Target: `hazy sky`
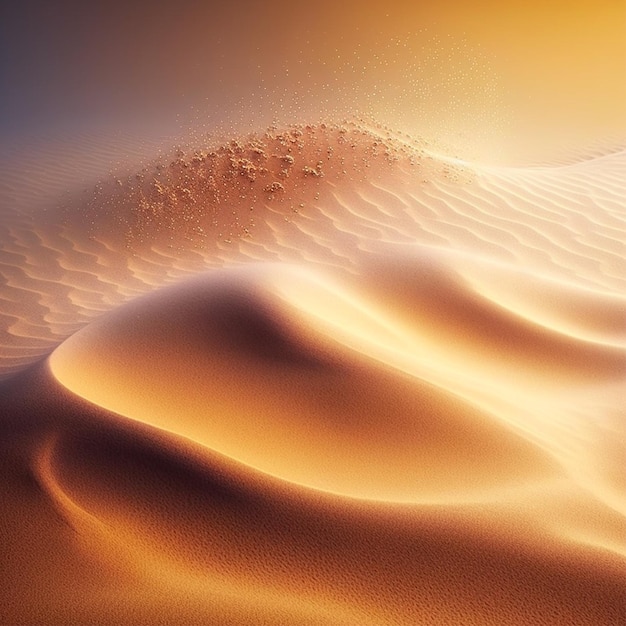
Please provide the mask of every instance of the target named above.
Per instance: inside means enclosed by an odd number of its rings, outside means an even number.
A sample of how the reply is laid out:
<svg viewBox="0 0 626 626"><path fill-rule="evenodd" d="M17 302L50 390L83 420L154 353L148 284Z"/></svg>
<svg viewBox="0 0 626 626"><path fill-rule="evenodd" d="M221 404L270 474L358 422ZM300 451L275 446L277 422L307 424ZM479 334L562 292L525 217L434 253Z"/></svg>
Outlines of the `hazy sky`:
<svg viewBox="0 0 626 626"><path fill-rule="evenodd" d="M148 121L194 120L209 126L220 123L233 126L263 124L270 118L289 119L365 112L412 132L426 130L471 142L473 137L509 136L583 140L626 129L626 4L623 0L489 1L440 0L434 3L330 1L126 2L16 0L0 8L0 113L3 132L105 120Z"/></svg>

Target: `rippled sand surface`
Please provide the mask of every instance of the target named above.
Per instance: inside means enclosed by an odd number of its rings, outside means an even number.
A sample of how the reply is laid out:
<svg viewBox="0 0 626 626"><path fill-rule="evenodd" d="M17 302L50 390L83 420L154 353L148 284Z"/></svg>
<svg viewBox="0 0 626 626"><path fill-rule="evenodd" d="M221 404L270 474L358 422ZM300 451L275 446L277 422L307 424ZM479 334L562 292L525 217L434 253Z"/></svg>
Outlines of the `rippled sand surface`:
<svg viewBox="0 0 626 626"><path fill-rule="evenodd" d="M216 146L186 148L125 175L103 180L87 194L67 195L58 210L29 211L41 181L33 164L28 192L18 177L4 175L3 195L13 200L0 225L0 386L2 489L2 570L10 573L0 595L0 621L7 623L196 624L507 624L618 625L626 621L626 256L626 151L613 149L554 164L499 168L462 160L371 122L276 128Z"/></svg>

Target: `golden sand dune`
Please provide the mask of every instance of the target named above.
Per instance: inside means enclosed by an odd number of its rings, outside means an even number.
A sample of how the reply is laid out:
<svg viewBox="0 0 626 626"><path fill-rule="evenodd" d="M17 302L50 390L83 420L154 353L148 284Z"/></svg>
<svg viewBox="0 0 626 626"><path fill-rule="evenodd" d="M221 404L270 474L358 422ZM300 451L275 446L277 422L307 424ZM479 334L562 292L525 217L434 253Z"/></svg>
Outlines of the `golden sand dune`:
<svg viewBox="0 0 626 626"><path fill-rule="evenodd" d="M626 370L625 151L614 151L563 165L508 168L466 163L379 126L324 124L269 131L212 149L181 152L129 176L118 176L42 218L21 206L6 216L0 229L3 283L0 310L0 416L3 475L2 570L12 573L0 596L2 623L239 624L507 624L618 625L626 618L626 422L624 390Z"/></svg>
<svg viewBox="0 0 626 626"><path fill-rule="evenodd" d="M350 496L413 501L479 497L482 490L526 481L531 476L551 475L550 463L531 446L515 439L483 410L447 388L436 386L428 369L442 358L424 341L389 332L394 318L377 318L367 302L357 303L349 290L341 290L341 297L305 276L279 272L259 281L272 280L281 291L294 286L296 300L303 289L320 309L293 311L262 293L256 283L238 285L238 275L223 275L221 285L212 285L210 277L137 304L93 324L66 341L51 357L52 372L68 388L98 405L185 436L265 472L287 480ZM333 333L321 334L299 316L321 311L326 323L339 325L350 319L354 335L347 340L356 351L347 350ZM397 359L404 368L414 367L415 378L401 375L376 358L378 350L389 360ZM401 354L402 344L415 346ZM516 456L516 467L506 460ZM493 445L495 454L484 454Z"/></svg>
<svg viewBox="0 0 626 626"><path fill-rule="evenodd" d="M626 271L623 246L626 151L615 152L567 166L536 168L497 168L473 165L436 154L428 145L401 137L387 129L359 124L324 125L296 127L284 132L273 130L209 150L187 150L152 164L137 173L97 184L91 193L67 198L61 210L35 212L27 208L29 186L14 188L0 227L0 271L4 283L0 319L0 376L22 369L93 318L138 295L204 269L252 261L303 263L350 269L373 252L393 253L425 246L462 251L519 266L548 276L607 292L624 292ZM93 164L86 169L93 176Z"/></svg>
<svg viewBox="0 0 626 626"><path fill-rule="evenodd" d="M2 402L12 406L13 421L3 423L5 507L11 541L3 544L3 559L13 573L11 588L3 588L3 609L6 623L231 623L360 624L405 623L618 624L623 606L623 557L602 544L584 544L570 537L569 529L602 531L608 540L619 536L620 518L566 481L553 480L524 491L504 491L498 502L457 505L394 505L333 496L274 479L182 438L123 419L80 400L59 386L44 369L15 378L5 389Z"/></svg>

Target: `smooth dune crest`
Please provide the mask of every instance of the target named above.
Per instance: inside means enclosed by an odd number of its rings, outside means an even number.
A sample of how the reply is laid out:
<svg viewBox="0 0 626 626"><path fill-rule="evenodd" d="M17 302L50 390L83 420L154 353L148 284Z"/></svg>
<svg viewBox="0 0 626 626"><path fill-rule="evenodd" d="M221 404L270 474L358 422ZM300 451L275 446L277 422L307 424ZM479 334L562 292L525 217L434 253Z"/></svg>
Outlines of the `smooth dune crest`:
<svg viewBox="0 0 626 626"><path fill-rule="evenodd" d="M132 174L107 180L43 219L17 202L0 227L3 284L0 311L0 426L3 508L2 562L12 581L0 594L0 620L7 623L438 624L510 624L615 625L625 616L626 502L624 385L626 376L625 150L603 153L573 163L516 168L467 163L384 127L362 122L275 128L209 149L185 149Z"/></svg>

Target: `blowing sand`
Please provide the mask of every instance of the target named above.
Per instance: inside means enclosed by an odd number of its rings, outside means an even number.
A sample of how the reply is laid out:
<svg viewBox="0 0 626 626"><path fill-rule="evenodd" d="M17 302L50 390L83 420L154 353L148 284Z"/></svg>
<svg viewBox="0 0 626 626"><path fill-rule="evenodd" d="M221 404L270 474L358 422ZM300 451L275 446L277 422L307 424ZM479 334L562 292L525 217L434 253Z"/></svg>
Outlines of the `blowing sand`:
<svg viewBox="0 0 626 626"><path fill-rule="evenodd" d="M513 168L467 163L374 124L306 125L242 138L211 149L182 151L132 174L100 183L88 197L72 198L42 221L17 204L0 227L3 284L0 308L0 413L3 507L0 622L10 624L507 624L618 625L626 621L626 401L626 269L624 260L626 151L613 151L563 164Z"/></svg>

